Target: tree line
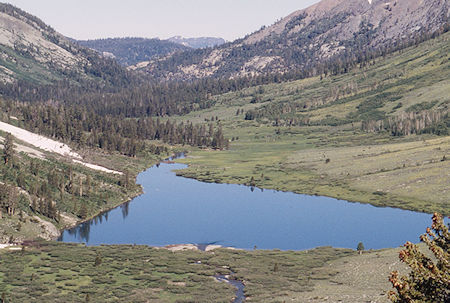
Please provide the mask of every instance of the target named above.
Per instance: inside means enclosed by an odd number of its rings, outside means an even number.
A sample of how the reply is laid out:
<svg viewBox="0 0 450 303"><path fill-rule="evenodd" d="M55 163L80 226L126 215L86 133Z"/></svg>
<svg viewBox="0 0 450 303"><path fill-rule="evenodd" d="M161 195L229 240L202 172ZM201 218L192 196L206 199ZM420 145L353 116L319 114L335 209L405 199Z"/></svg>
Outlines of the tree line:
<svg viewBox="0 0 450 303"><path fill-rule="evenodd" d="M382 120L366 120L362 121L361 129L368 132L375 132L388 131L394 136L406 136L416 134L430 133L444 136L449 135L450 121L449 111L444 111L424 110L426 111L403 113L394 117L389 117Z"/></svg>
<svg viewBox="0 0 450 303"><path fill-rule="evenodd" d="M163 121L159 118L148 117L135 119L127 119L122 116L100 116L93 112L82 108L58 105L17 103L18 102L0 102L0 107L6 115L17 117L21 126L30 131L75 145L79 148L87 147L98 148L108 151L116 151L134 158L139 152L150 149L157 153L157 147L148 145L144 140L159 140L165 143L188 145L202 147L210 147L216 149L223 149L228 147L228 141L224 136L221 126L217 123L199 125L188 122L177 123L169 120Z"/></svg>

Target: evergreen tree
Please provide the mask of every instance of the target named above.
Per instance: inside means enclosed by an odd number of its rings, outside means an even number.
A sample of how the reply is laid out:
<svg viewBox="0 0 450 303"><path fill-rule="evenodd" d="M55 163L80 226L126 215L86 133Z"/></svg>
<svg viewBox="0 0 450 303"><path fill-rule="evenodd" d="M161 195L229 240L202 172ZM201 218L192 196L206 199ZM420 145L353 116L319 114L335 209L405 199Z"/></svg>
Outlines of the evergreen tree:
<svg viewBox="0 0 450 303"><path fill-rule="evenodd" d="M123 175L123 179L121 180L120 185L127 189L130 187L130 174L129 170L126 169Z"/></svg>
<svg viewBox="0 0 450 303"><path fill-rule="evenodd" d="M279 268L279 267L278 263L275 263L274 265L273 272L278 272Z"/></svg>
<svg viewBox="0 0 450 303"><path fill-rule="evenodd" d="M86 219L88 215L88 212L87 207L85 203L83 203L80 208L79 213L79 217L83 219Z"/></svg>
<svg viewBox="0 0 450 303"><path fill-rule="evenodd" d="M86 192L89 196L89 194L91 190L92 183L92 179L90 175L87 175L86 184Z"/></svg>
<svg viewBox="0 0 450 303"><path fill-rule="evenodd" d="M3 145L3 155L4 163L7 164L11 161L14 155L14 141L13 136L9 133L6 134Z"/></svg>
<svg viewBox="0 0 450 303"><path fill-rule="evenodd" d="M16 187L15 186L11 186L9 189L9 195L7 203L7 211L9 216L14 215L15 211L18 201L18 192Z"/></svg>
<svg viewBox="0 0 450 303"><path fill-rule="evenodd" d="M412 269L408 277L404 276L400 277L397 271L392 272L389 279L396 291L390 291L389 296L390 300L395 303L405 303L424 302L428 303L443 302L450 302L450 236L449 227L445 225L442 215L435 213L433 216L431 229L427 228L426 233L420 237L420 240L425 243L433 254L436 262L422 253L415 244L408 242L404 245L405 248L400 252L399 256L400 260L408 265Z"/></svg>

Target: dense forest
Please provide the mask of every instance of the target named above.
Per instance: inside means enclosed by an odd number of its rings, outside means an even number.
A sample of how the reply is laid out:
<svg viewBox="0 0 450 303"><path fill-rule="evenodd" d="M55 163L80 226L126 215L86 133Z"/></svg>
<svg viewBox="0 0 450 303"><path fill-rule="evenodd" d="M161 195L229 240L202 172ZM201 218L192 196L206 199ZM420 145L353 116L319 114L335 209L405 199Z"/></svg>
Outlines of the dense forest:
<svg viewBox="0 0 450 303"><path fill-rule="evenodd" d="M122 116L100 116L90 111L84 109L66 106L20 104L12 102L0 102L0 107L5 116L1 120L8 120L9 115L19 119L23 128L65 142L74 144L79 148L87 147L103 149L109 151L117 151L125 155L133 157L148 147L143 140L158 140L171 144L179 144L220 149L228 148L228 140L224 138L223 133L219 124L195 125L189 122L185 123L176 123L169 120L163 121L149 117L137 119L126 119Z"/></svg>

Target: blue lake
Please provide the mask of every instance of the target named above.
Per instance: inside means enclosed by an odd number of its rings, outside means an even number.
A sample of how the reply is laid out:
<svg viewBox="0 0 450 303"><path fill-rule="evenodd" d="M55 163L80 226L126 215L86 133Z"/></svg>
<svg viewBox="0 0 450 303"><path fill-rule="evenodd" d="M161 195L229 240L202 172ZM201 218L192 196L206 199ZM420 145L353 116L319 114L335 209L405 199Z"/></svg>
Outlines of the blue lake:
<svg viewBox="0 0 450 303"><path fill-rule="evenodd" d="M204 183L191 179L177 177L172 170L181 169L186 166L179 164L162 164L149 169L138 176L138 183L142 184L145 194L80 226L64 232L60 240L66 242L83 242L89 245L110 244L144 244L154 246L162 246L170 244L203 244L214 243L225 246L249 249L256 247L262 249L301 250L321 246L356 248L358 242L363 242L366 249L374 249L400 246L407 241L418 242L420 236L431 223L431 215L427 214L391 208L379 208L366 204L352 203L327 197L311 196L267 190L253 189L239 185Z"/></svg>

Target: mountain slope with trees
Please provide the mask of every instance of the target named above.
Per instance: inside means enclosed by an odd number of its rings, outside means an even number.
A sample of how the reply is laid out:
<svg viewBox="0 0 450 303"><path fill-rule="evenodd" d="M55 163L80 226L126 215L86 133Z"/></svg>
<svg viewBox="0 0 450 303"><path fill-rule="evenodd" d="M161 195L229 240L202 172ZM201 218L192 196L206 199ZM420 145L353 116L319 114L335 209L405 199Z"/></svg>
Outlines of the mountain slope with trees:
<svg viewBox="0 0 450 303"><path fill-rule="evenodd" d="M285 73L298 69L309 70L310 75L333 69L332 65L341 65L348 61L361 62L372 56L377 56L425 40L430 36L447 30L449 22L449 2L444 0L434 0L424 1L408 0L387 2L383 0L351 0L324 0L306 9L297 11L269 27L263 27L258 31L242 39L211 49L204 49L176 54L165 59L152 62L141 69L165 79L192 79L210 77L233 77L258 75L268 73Z"/></svg>
<svg viewBox="0 0 450 303"><path fill-rule="evenodd" d="M39 85L47 85L63 81L70 83L91 83L100 87L105 85L122 86L131 84L133 76L112 59L103 58L94 51L80 46L73 43L39 19L9 4L0 3L0 83L4 84L25 83Z"/></svg>
<svg viewBox="0 0 450 303"><path fill-rule="evenodd" d="M139 38L133 38L114 38L90 40L77 40L76 42L82 46L96 50L105 57L115 58L119 63L125 66L129 66L137 64L144 61L148 61L156 58L166 56L178 52L189 50L190 47L166 40Z"/></svg>

